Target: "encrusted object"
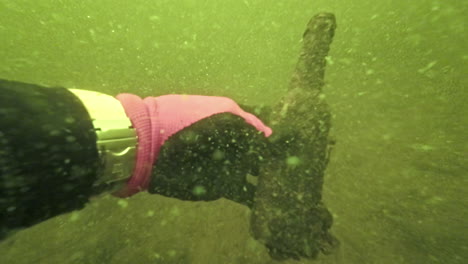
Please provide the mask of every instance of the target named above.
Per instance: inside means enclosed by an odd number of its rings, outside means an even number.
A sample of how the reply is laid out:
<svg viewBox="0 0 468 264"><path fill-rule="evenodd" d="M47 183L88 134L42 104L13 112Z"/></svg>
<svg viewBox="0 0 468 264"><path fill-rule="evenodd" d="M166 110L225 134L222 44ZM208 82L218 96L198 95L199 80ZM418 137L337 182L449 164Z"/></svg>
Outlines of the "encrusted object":
<svg viewBox="0 0 468 264"><path fill-rule="evenodd" d="M303 47L293 74L288 92L273 110L269 120L275 132L271 138L272 147L269 154L272 158L265 161L261 168L254 203L251 222L251 227L254 237L264 243L270 250L270 254L276 259L305 257L314 259L321 252L326 254L331 252L333 248L337 247L338 242L329 232L332 222L332 216L322 202L322 191L324 172L328 163L332 142L329 138L329 132L331 125L331 115L322 90L327 56L336 26L335 16L330 13L319 13L312 18L308 24L303 36Z"/></svg>

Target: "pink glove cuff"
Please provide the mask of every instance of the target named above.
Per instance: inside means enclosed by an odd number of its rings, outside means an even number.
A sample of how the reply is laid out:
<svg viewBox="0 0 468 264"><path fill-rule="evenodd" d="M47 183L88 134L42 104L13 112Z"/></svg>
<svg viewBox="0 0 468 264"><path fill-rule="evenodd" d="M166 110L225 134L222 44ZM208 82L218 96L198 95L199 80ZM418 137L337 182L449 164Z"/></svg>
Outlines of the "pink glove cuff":
<svg viewBox="0 0 468 264"><path fill-rule="evenodd" d="M248 123L263 133L267 138L273 131L254 115L244 111L231 99L225 97L190 95L167 95L156 97L148 97L143 100L136 95L128 94L120 94L116 97L122 104L127 115L130 119L137 132L138 140L138 146L135 169L132 176L129 180L125 189L115 194L122 197L130 196L139 191L147 189L149 185L152 167L156 161L161 147L168 138L179 131L203 119L216 114L228 112L240 116Z"/></svg>

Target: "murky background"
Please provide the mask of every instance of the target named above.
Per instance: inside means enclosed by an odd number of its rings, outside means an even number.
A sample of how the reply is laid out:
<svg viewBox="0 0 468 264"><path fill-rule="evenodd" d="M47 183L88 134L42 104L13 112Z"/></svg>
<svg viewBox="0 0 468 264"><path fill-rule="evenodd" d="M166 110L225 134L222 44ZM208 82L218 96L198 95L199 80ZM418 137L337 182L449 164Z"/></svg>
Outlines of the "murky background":
<svg viewBox="0 0 468 264"><path fill-rule="evenodd" d="M62 1L58 0L22 1L0 0L0 78L42 84L89 89L113 94L131 92L143 96L171 93L189 93L229 96L244 104L272 104L284 94L301 45L300 40L307 21L317 12L328 11L336 14L338 25L327 68L325 93L334 113L333 134L337 142L325 181L325 201L335 216L334 232L342 242L340 250L332 256L321 258L316 263L465 263L468 258L468 132L468 72L467 1L417 0L413 1L369 0L346 1L254 0L140 0ZM17 239L0 245L0 250L7 263L98 263L247 263L274 263L263 248L248 236L248 209L225 200L207 203L180 202L146 194L140 194L124 202L110 197L97 198L84 210L55 218L16 234ZM139 223L140 231L131 223Z"/></svg>

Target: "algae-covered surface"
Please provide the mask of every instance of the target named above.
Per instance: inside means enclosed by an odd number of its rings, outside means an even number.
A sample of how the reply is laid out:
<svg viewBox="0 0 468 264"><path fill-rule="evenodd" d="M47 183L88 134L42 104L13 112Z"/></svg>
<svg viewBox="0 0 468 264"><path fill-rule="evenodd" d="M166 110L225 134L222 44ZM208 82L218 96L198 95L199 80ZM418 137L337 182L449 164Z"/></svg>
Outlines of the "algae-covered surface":
<svg viewBox="0 0 468 264"><path fill-rule="evenodd" d="M213 202L185 202L170 198L142 193L130 199L119 199L109 196L94 199L85 209L60 216L20 232L3 243L1 247L2 263L270 263L266 249L249 235L249 210L245 207L224 199Z"/></svg>
<svg viewBox="0 0 468 264"><path fill-rule="evenodd" d="M93 200L85 209L57 217L28 229L17 233L0 246L0 253L3 263L127 263L263 263L299 263L293 260L283 262L271 260L265 247L259 242L253 239L249 232L250 210L246 207L224 199L212 202L189 202L144 193L125 200L109 196L104 196ZM322 263L334 263L329 260ZM302 261L302 263L314 263L307 261Z"/></svg>
<svg viewBox="0 0 468 264"><path fill-rule="evenodd" d="M260 0L256 1L212 0L152 1L146 0L64 1L42 0L36 2L0 0L0 78L43 84L95 90L112 94L130 92L143 96L173 93L190 93L229 96L241 103L251 105L274 104L285 94L301 45L300 41L307 21L320 11L334 12L338 25L327 61L324 92L332 113L332 135L336 142L325 177L324 201L334 217L332 232L340 241L340 248L330 255L314 260L288 260L280 263L351 263L401 264L435 263L462 264L468 259L467 199L468 159L468 62L466 29L468 2L427 0L409 1L371 0L344 1ZM142 193L128 199L118 199L110 196L96 197L82 210L62 215L16 233L0 243L0 263L276 263L261 243L253 239L250 233L250 209L225 199L209 202L190 202Z"/></svg>

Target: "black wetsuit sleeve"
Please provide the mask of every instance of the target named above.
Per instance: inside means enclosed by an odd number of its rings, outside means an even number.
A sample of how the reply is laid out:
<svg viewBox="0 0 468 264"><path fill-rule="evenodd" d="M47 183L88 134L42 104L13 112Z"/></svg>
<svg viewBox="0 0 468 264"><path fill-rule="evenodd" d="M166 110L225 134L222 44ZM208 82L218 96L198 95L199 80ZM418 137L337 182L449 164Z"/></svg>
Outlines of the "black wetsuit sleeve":
<svg viewBox="0 0 468 264"><path fill-rule="evenodd" d="M47 88L31 84L0 80L0 239L10 230L29 226L59 214L83 207L92 193L92 185L97 176L98 160L98 154L96 146L96 137L90 117L79 99L66 89L62 88Z"/></svg>

